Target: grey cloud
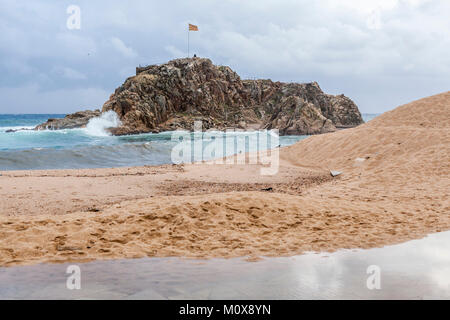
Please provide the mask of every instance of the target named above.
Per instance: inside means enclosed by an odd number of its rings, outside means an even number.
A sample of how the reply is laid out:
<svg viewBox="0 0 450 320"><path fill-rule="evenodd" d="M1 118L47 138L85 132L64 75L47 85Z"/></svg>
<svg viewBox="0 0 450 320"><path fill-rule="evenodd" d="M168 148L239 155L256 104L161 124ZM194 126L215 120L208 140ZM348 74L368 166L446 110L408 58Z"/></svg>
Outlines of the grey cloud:
<svg viewBox="0 0 450 320"><path fill-rule="evenodd" d="M11 108L27 112L71 112L86 106L100 107L111 92L133 73L136 66L142 64L161 63L187 54L187 22L198 24L200 31L191 33L191 53L210 58L216 63L229 65L245 78L269 78L282 81L318 81L323 89L331 93L344 93L356 101L363 112L381 112L414 99L448 90L450 86L450 21L450 2L443 0L395 0L365 1L342 0L296 1L236 1L174 1L170 2L134 0L132 4L119 1L46 1L2 0L0 7L0 73L0 91L3 98L0 104L0 113L15 112ZM81 30L66 29L66 7L75 3L81 7ZM377 27L373 28L369 22L375 11ZM15 98L23 89L31 94Z"/></svg>

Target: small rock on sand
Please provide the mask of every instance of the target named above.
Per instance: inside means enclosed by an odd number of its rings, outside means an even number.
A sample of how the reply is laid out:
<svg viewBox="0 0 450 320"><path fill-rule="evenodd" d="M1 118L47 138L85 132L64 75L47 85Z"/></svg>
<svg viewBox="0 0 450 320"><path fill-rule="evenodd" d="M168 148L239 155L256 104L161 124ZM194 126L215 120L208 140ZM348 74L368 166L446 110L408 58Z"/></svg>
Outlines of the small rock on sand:
<svg viewBox="0 0 450 320"><path fill-rule="evenodd" d="M331 176L334 177L338 176L342 174L342 172L338 171L332 171L334 170L330 171Z"/></svg>

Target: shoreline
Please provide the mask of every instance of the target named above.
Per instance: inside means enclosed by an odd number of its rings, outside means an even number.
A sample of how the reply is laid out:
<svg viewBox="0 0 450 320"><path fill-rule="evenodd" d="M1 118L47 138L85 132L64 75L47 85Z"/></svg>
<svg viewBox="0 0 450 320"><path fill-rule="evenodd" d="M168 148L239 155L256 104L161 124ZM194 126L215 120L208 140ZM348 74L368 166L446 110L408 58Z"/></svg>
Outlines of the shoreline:
<svg viewBox="0 0 450 320"><path fill-rule="evenodd" d="M83 129L72 129L68 131L48 131L40 137L41 133L25 134L25 141L20 140L23 138L19 133L17 137L10 136L1 143L0 148L8 148L1 152L0 167L2 171L39 170L72 169L123 168L150 165L163 165L182 162L188 163L197 160L202 150L214 148L217 156L235 154L239 154L241 150L253 152L256 146L248 141L257 140L263 142L265 136L270 134L266 131L232 132L203 132L202 138L186 132L167 132L159 134L143 134L130 137L96 136L96 131L91 134ZM272 149L292 144L308 137L304 136L276 136L269 145L261 147L262 151L267 148ZM172 159L171 151L175 148L186 149L191 145L195 145L194 159ZM16 141L23 144L23 148L17 148ZM212 155L202 154L203 158L210 159ZM227 149L220 149L219 144ZM60 138L62 142L58 143ZM215 143L213 139L217 139Z"/></svg>
<svg viewBox="0 0 450 320"><path fill-rule="evenodd" d="M450 230L450 204L448 194L450 187L450 135L449 110L450 92L402 106L358 127L322 135L313 136L280 150L279 172L272 176L260 176L260 165L237 165L193 164L104 169L17 171L0 177L0 226L0 266L105 259L173 256L199 258L248 256L255 260L260 256L289 256L308 251L332 251L345 248L372 248L424 237L428 234ZM330 170L342 171L339 177L331 177Z"/></svg>

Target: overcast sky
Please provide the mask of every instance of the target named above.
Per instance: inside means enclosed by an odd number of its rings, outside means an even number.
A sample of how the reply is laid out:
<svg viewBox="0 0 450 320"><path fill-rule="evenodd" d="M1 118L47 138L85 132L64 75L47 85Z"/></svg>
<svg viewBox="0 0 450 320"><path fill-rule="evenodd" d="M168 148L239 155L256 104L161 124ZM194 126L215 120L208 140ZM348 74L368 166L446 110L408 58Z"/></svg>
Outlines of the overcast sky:
<svg viewBox="0 0 450 320"><path fill-rule="evenodd" d="M164 62L171 59L187 56L187 26L188 22L198 25L199 31L190 33L191 53L210 58L216 64L228 65L244 78L269 78L273 80L302 82L317 81L325 92L336 94L343 93L353 99L363 113L379 113L415 99L450 90L450 0L315 0L289 0L153 1L146 0L120 1L88 1L0 0L0 113L66 113L88 108L100 108L115 88L121 85L127 77L134 75L136 66ZM71 14L66 11L71 4L80 7L80 29L69 29L66 23Z"/></svg>

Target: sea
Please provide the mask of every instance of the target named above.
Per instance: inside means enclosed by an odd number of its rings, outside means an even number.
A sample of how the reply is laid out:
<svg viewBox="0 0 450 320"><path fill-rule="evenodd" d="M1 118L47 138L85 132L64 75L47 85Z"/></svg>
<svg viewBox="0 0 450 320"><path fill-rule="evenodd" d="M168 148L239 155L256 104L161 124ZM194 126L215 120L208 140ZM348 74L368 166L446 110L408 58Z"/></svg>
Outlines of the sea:
<svg viewBox="0 0 450 320"><path fill-rule="evenodd" d="M202 146L193 148L191 159L200 160L208 160L217 157L218 153L204 153L205 149L212 143L224 142L218 145L225 146L220 152L220 156L262 150L266 147L270 148L291 145L308 136L281 136L275 140L269 137L270 143L262 144L250 143L262 138L263 133L258 131L240 132L210 132L199 134L189 133L190 139L184 139L171 132L153 133L123 136L111 136L105 128L118 125L118 120L115 114L105 114L98 118L91 119L86 128L74 129L34 131L34 127L50 118L63 118L66 114L0 114L0 171L17 170L62 169L101 168L169 164L174 163L174 148L183 149L179 144ZM363 114L364 121L369 121L378 115L375 114Z"/></svg>

